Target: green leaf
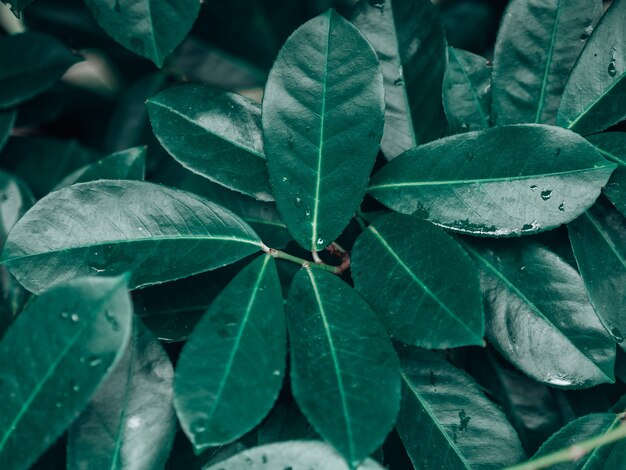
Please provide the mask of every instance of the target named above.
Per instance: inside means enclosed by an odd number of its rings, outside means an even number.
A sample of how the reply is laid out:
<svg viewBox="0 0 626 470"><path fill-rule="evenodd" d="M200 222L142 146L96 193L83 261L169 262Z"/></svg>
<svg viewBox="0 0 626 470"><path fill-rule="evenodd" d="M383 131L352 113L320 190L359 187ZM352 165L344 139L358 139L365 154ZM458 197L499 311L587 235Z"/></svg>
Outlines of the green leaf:
<svg viewBox="0 0 626 470"><path fill-rule="evenodd" d="M481 270L481 282L487 321L486 326L487 338L505 358L533 379L556 387L577 389L614 381L613 370L615 358L615 343L602 324L589 301L583 282L577 271L561 258L539 243L528 239L497 242L476 241L464 240L464 246Z"/></svg>
<svg viewBox="0 0 626 470"><path fill-rule="evenodd" d="M188 34L200 10L200 3L196 0L178 0L174 3L167 0L85 0L86 4L101 27L116 41L133 52L149 59L155 63L158 67L162 66L165 59L182 41Z"/></svg>
<svg viewBox="0 0 626 470"><path fill-rule="evenodd" d="M17 110L5 110L0 112L0 151L1 151L10 135L16 120L17 114Z"/></svg>
<svg viewBox="0 0 626 470"><path fill-rule="evenodd" d="M617 164L617 167L606 185L603 189L604 193L615 206L622 214L626 215L626 132L608 132L587 137L587 140L593 144L604 158Z"/></svg>
<svg viewBox="0 0 626 470"><path fill-rule="evenodd" d="M614 0L593 32L581 54L571 74L564 90L558 112L557 124L575 131L583 135L587 135L604 130L626 118L626 50L623 39L626 34L626 0ZM578 7L577 15L582 11Z"/></svg>
<svg viewBox="0 0 626 470"><path fill-rule="evenodd" d="M455 132L464 132L485 129L490 127L491 82L491 65L485 58L467 51L448 47L448 65L445 72L443 84L443 105L451 130Z"/></svg>
<svg viewBox="0 0 626 470"><path fill-rule="evenodd" d="M392 159L406 150L444 135L448 127L441 100L444 72L446 65L446 44L444 31L436 16L435 9L429 0L391 0L383 1L361 0L355 8L352 20L376 50L382 66L385 86L385 125L382 143L382 151L387 159Z"/></svg>
<svg viewBox="0 0 626 470"><path fill-rule="evenodd" d="M362 200L379 147L384 118L383 77L375 52L355 27L332 9L302 25L285 43L270 73L264 95L262 117L270 180L280 213L295 240L305 249L319 251L332 242L342 232Z"/></svg>
<svg viewBox="0 0 626 470"><path fill-rule="evenodd" d="M145 173L145 166L146 146L141 146L128 149L111 154L96 162L87 165L72 172L56 185L55 189L59 189L74 184L104 179L121 180L127 179L136 180L143 180Z"/></svg>
<svg viewBox="0 0 626 470"><path fill-rule="evenodd" d="M262 255L240 272L213 302L193 331L178 360L174 387L175 395L174 400L180 424L198 452L210 447L231 442L252 429L268 414L278 395L284 375L286 348L286 336L283 301L280 284L274 261L269 255Z"/></svg>
<svg viewBox="0 0 626 470"><path fill-rule="evenodd" d="M388 214L377 218L359 237L352 250L351 265L355 288L379 315L389 334L395 339L406 343L434 349L483 344L484 324L477 270L463 249L445 232L431 224L412 217L396 214Z"/></svg>
<svg viewBox="0 0 626 470"><path fill-rule="evenodd" d="M312 470L383 470L383 467L371 459L367 459L357 467L349 467L341 457L333 448L322 442L316 441L287 441L287 442L264 445L247 450L214 465L208 466L203 470L265 470L269 468L275 469Z"/></svg>
<svg viewBox="0 0 626 470"><path fill-rule="evenodd" d="M121 357L130 336L132 310L124 277L108 278L88 277L57 285L36 299L18 318L6 333L0 345L0 467L13 470L26 469L52 444L79 414L86 405L100 383Z"/></svg>
<svg viewBox="0 0 626 470"><path fill-rule="evenodd" d="M168 152L187 169L226 187L265 201L273 200L268 178L267 165L263 151L263 138L261 124L261 107L256 102L237 94L224 91L205 85L183 85L163 91L147 102L151 122L156 136Z"/></svg>
<svg viewBox="0 0 626 470"><path fill-rule="evenodd" d="M573 220L593 204L616 165L603 159L585 139L569 131L552 126L528 124L500 127L448 137L411 150L386 165L373 177L369 190L371 195L393 210L418 216L452 231L484 236L508 236L530 234L551 229Z"/></svg>
<svg viewBox="0 0 626 470"><path fill-rule="evenodd" d="M451 365L437 353L408 347L400 356L403 382L403 393L402 406L396 427L415 468L460 469L501 468L518 462L525 457L518 437L504 415L483 393L476 383L468 376Z"/></svg>
<svg viewBox="0 0 626 470"><path fill-rule="evenodd" d="M623 282L626 277L626 218L618 212L607 202L600 200L591 208L580 217L568 225L568 230L578 267L583 279L592 304L607 329L622 348L626 350L626 345L623 341L626 330L626 318L623 311L626 300L626 283Z"/></svg>
<svg viewBox="0 0 626 470"><path fill-rule="evenodd" d="M400 381L397 358L382 325L374 312L354 290L334 275L324 271L307 268L299 271L292 282L287 303L287 315L291 353L291 382L293 394L301 410L320 435L341 453L348 462L354 464L371 453L382 444L395 422L400 400Z"/></svg>
<svg viewBox="0 0 626 470"><path fill-rule="evenodd" d="M513 0L509 4L501 22L496 43L493 64L493 117L496 125L512 124L525 122L555 124L560 100L571 70L593 28L603 13L602 1L593 0Z"/></svg>
<svg viewBox="0 0 626 470"><path fill-rule="evenodd" d="M547 440L533 457L534 459L576 444L581 441L605 434L619 426L621 422L619 416L613 413L597 413L584 416L569 423ZM611 470L621 468L626 460L626 441L621 440L595 449L572 462L555 465L550 468L554 470Z"/></svg>
<svg viewBox="0 0 626 470"><path fill-rule="evenodd" d="M67 470L91 468L112 470L125 468L146 469L163 468L171 447L177 426L172 400L173 367L165 351L139 320L135 319L131 341L120 361L96 393L78 420L73 423L69 430L67 449Z"/></svg>
<svg viewBox="0 0 626 470"><path fill-rule="evenodd" d="M55 38L46 34L37 32L24 33L0 38L0 109L12 107L21 103L43 92L52 86L65 72L70 67L82 59L72 53Z"/></svg>
<svg viewBox="0 0 626 470"><path fill-rule="evenodd" d="M135 288L177 279L213 269L236 261L259 250L262 244L251 228L231 212L192 194L146 182L101 180L96 182L80 183L54 192L41 200L18 222L10 233L1 258L16 278L30 291L40 293L53 283L89 274L112 275L132 271L128 286Z"/></svg>

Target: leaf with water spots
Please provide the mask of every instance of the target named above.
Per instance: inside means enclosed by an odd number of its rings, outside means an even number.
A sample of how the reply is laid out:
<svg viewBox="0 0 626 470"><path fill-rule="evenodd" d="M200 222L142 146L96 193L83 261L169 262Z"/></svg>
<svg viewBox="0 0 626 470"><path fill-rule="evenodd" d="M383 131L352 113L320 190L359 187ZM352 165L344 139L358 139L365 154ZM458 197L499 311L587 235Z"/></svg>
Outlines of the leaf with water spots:
<svg viewBox="0 0 626 470"><path fill-rule="evenodd" d="M11 231L3 251L2 260L16 278L29 290L38 294L54 283L90 274L113 275L131 271L129 286L133 288L170 281L213 269L232 263L261 249L261 243L254 231L236 215L218 205L189 193L146 182L102 180L73 185L54 192L39 201L19 221Z"/></svg>
<svg viewBox="0 0 626 470"><path fill-rule="evenodd" d="M410 150L384 166L372 179L369 191L372 196L395 211L420 217L453 231L483 236L512 236L530 234L551 229L573 220L593 204L617 165L602 158L590 143L574 133L554 126L527 124L500 127L448 137Z"/></svg>
<svg viewBox="0 0 626 470"><path fill-rule="evenodd" d="M470 377L447 362L440 353L414 348L404 348L400 354L403 388L402 406L396 427L415 468L452 469L502 468L517 463L525 457L517 435L501 410L486 397L481 389ZM490 451L484 450L487 445Z"/></svg>
<svg viewBox="0 0 626 470"><path fill-rule="evenodd" d="M100 384L121 357L129 340L132 316L132 308L125 277L104 278L86 277L55 286L31 303L11 326L0 343L0 468L19 470L29 468L78 416Z"/></svg>
<svg viewBox="0 0 626 470"><path fill-rule="evenodd" d="M287 303L287 315L291 353L291 380L292 390L299 407L318 433L351 463L359 462L382 444L394 424L400 400L400 382L397 357L379 319L364 300L350 287L336 276L324 271L306 268L299 271L292 282Z"/></svg>
<svg viewBox="0 0 626 470"><path fill-rule="evenodd" d="M332 9L302 25L284 44L270 73L264 94L262 119L270 180L279 211L294 239L305 249L319 251L335 240L347 225L365 194L370 173L379 149L384 119L384 97L383 78L380 65L373 49L355 27Z"/></svg>
<svg viewBox="0 0 626 470"><path fill-rule="evenodd" d="M175 381L175 405L181 425L197 452L204 450L209 447L226 444L240 437L259 423L271 409L282 385L286 356L286 334L282 293L274 259L267 255L262 255L241 271L215 299L193 331L178 360Z"/></svg>

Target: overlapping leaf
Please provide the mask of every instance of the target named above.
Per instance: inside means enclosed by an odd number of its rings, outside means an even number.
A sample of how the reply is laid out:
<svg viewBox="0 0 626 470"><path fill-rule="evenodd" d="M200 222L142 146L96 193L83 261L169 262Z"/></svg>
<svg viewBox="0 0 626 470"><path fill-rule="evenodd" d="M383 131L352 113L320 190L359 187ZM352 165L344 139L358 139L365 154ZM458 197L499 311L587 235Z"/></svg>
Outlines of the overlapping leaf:
<svg viewBox="0 0 626 470"><path fill-rule="evenodd" d="M622 214L626 215L626 132L607 132L588 137L587 140L596 146L601 155L608 160L618 164L616 168L603 191L615 206Z"/></svg>
<svg viewBox="0 0 626 470"><path fill-rule="evenodd" d="M0 112L0 151L1 151L10 135L10 134L15 122L17 114L15 110L5 110Z"/></svg>

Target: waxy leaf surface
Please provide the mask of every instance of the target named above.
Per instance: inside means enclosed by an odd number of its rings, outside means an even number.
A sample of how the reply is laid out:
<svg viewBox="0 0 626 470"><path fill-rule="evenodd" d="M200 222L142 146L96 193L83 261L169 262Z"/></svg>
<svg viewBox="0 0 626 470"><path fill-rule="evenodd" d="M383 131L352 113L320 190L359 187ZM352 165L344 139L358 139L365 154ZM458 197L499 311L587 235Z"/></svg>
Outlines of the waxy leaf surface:
<svg viewBox="0 0 626 470"><path fill-rule="evenodd" d="M362 200L379 147L384 122L384 93L382 72L375 52L355 27L332 9L302 25L285 43L270 73L264 94L262 119L270 180L279 211L295 240L305 249L320 251L336 239L342 232Z"/></svg>
<svg viewBox="0 0 626 470"><path fill-rule="evenodd" d="M15 226L10 233L3 252L2 260L21 283L32 292L39 293L54 283L89 274L114 275L131 270L130 289L182 278L232 263L260 249L260 240L248 225L228 210L192 194L147 182L101 180L95 182L81 183L56 191L39 201Z"/></svg>
<svg viewBox="0 0 626 470"><path fill-rule="evenodd" d="M602 158L586 140L572 132L552 126L531 124L506 126L448 137L410 150L386 165L373 177L369 190L371 195L393 210L418 216L452 231L483 236L508 236L529 234L551 229L573 220L593 204L616 165Z"/></svg>

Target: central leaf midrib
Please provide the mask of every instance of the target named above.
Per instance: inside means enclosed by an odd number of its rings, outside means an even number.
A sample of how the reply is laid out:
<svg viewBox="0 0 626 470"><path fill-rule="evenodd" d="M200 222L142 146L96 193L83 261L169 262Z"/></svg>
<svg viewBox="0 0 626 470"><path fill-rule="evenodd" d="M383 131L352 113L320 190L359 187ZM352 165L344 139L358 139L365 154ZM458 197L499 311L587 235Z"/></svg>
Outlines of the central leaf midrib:
<svg viewBox="0 0 626 470"><path fill-rule="evenodd" d="M465 79L468 84L471 94L473 101L475 102L476 108L479 114L484 127L487 128L489 127L489 121L482 108L479 98L477 94L473 83L464 66L461 62L458 56L454 51L454 48L450 47L449 49L458 64Z"/></svg>
<svg viewBox="0 0 626 470"><path fill-rule="evenodd" d="M545 96L550 68L551 66L554 47L556 40L556 33L561 12L561 0L557 0L557 9L553 27L551 38L545 65L544 74L542 82L537 110L535 118L535 123L539 123L545 102Z"/></svg>
<svg viewBox="0 0 626 470"><path fill-rule="evenodd" d="M586 216L605 242L609 247L618 259L625 269L626 267L626 260L619 252L617 247L610 238L606 235L598 221L588 211L583 214Z"/></svg>

